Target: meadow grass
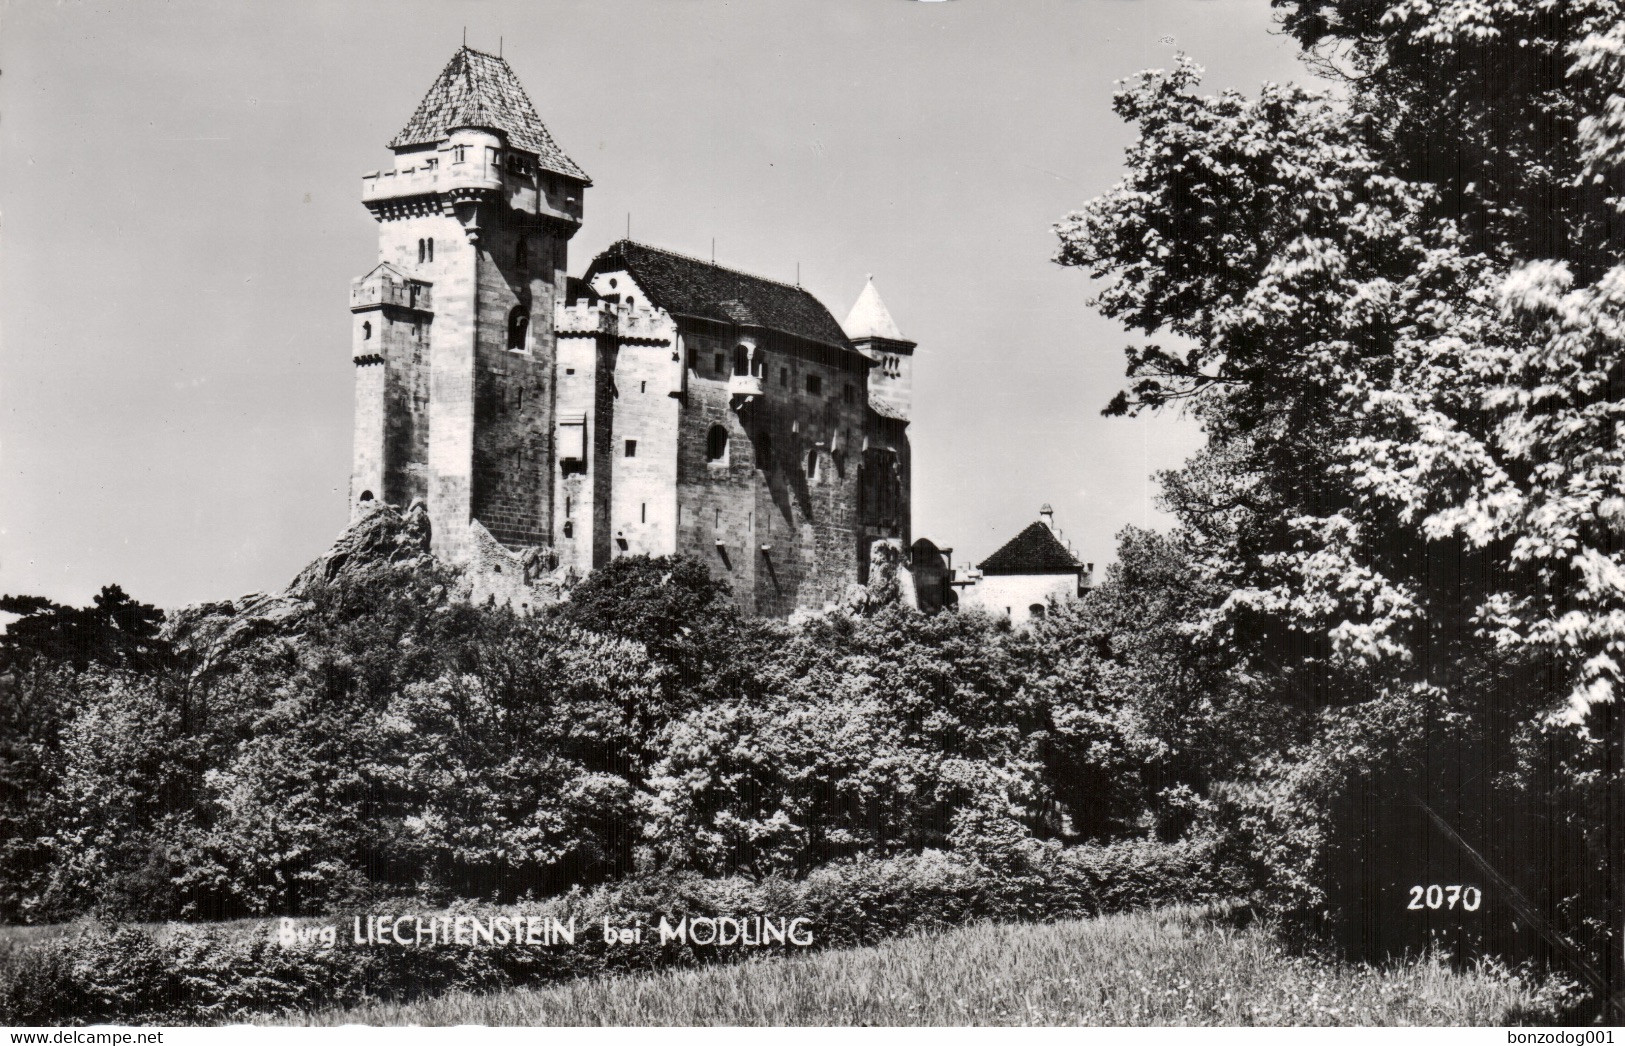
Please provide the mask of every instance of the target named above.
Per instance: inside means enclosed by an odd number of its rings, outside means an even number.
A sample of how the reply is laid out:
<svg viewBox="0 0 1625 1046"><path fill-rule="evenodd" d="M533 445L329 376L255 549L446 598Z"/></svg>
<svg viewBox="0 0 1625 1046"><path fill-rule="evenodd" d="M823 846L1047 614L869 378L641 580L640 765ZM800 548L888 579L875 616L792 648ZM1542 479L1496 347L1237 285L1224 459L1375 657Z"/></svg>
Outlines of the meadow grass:
<svg viewBox="0 0 1625 1046"><path fill-rule="evenodd" d="M860 948L645 975L611 977L489 994L455 992L409 1002L329 1010L264 1023L403 1025L1288 1025L1496 1025L1538 1019L1552 1009L1540 986L1489 966L1461 973L1435 957L1375 966L1347 964L1291 954L1266 927L1235 928L1194 907L1168 909L1049 924L982 924Z"/></svg>

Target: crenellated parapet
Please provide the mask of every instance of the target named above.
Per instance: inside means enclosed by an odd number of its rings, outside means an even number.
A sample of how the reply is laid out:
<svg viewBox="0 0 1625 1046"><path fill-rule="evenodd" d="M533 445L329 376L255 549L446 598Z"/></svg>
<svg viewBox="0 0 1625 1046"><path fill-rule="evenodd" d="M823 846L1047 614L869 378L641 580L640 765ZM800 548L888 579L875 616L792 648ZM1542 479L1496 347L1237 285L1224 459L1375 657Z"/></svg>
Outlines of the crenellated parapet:
<svg viewBox="0 0 1625 1046"><path fill-rule="evenodd" d="M675 335L675 323L662 311L641 305L636 307L605 301L577 301L566 304L562 302L555 307L555 332L559 337L611 335L624 344L671 345Z"/></svg>
<svg viewBox="0 0 1625 1046"><path fill-rule="evenodd" d="M350 297L350 306L352 313L387 307L427 314L432 314L432 282L406 276L389 264L380 264L371 272L352 281Z"/></svg>

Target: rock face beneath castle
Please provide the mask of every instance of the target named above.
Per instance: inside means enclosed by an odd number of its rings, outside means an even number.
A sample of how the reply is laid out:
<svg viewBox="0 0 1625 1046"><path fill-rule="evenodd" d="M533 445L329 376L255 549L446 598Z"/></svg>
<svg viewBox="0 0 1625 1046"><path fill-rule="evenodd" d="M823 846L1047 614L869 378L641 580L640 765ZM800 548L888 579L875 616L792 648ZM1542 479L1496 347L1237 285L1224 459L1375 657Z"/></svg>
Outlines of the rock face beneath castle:
<svg viewBox="0 0 1625 1046"><path fill-rule="evenodd" d="M474 594L519 606L531 580L558 570L580 576L620 555L687 553L727 579L745 611L778 616L840 602L853 585L867 585L873 545L910 548L910 420L913 343L903 338L870 282L843 328L817 299L801 289L630 241L618 242L594 259L581 280L568 277L568 242L581 223L588 178L555 143L504 60L465 48L455 55L393 143L394 167L364 177L362 199L379 223L379 264L351 287L353 358L357 366L352 520L383 504L425 504L434 557L464 567L491 590Z"/></svg>

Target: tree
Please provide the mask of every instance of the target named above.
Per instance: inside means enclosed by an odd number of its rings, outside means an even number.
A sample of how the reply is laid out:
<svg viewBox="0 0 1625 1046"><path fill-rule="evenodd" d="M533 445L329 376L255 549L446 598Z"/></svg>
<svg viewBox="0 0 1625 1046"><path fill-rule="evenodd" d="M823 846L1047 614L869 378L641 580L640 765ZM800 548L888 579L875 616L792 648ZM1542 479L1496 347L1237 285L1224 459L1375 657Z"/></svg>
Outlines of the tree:
<svg viewBox="0 0 1625 1046"><path fill-rule="evenodd" d="M1138 76L1116 96L1117 112L1141 128L1123 182L1060 224L1058 260L1106 280L1095 302L1104 313L1153 338L1129 351L1129 385L1108 409L1121 413L1186 403L1205 426L1208 447L1163 484L1205 581L1230 594L1198 622L1283 701L1324 711L1320 736L1365 736L1376 764L1403 750L1402 737L1366 728L1388 713L1443 741L1422 778L1370 782L1373 795L1412 811L1391 826L1402 837L1445 802L1463 837L1505 865L1515 840L1582 847L1609 872L1607 934L1587 939L1614 984L1625 918L1621 720L1616 692L1625 679L1622 448L1615 432L1625 392L1616 315L1625 303L1618 196L1625 89L1620 5L1614 0L1277 0L1284 22L1320 68L1344 79L1341 99L1269 84L1256 97L1196 95L1194 65ZM1302 758L1350 788L1365 788L1348 764L1315 759L1312 738ZM1361 829L1345 820L1321 824L1321 838Z"/></svg>
<svg viewBox="0 0 1625 1046"><path fill-rule="evenodd" d="M167 652L167 644L159 637L165 614L159 608L134 601L117 584L104 586L93 599L93 606L82 608L68 607L37 596L0 596L0 612L18 615L0 635L0 673L19 668L38 657L82 669L94 662L112 668L146 669L156 666Z"/></svg>

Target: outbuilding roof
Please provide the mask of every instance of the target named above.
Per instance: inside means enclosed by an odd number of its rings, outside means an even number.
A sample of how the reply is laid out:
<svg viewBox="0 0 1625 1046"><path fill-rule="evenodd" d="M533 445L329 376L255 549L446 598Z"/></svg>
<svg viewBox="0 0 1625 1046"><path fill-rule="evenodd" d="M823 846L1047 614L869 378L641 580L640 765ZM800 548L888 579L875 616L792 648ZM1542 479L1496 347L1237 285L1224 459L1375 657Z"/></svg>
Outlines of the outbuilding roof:
<svg viewBox="0 0 1625 1046"><path fill-rule="evenodd" d="M593 261L585 278L589 281L602 272L628 271L653 304L674 315L763 327L839 348L851 348L839 324L819 300L804 289L624 239L611 245Z"/></svg>
<svg viewBox="0 0 1625 1046"><path fill-rule="evenodd" d="M480 127L504 132L510 146L536 154L542 169L590 183L588 176L556 145L515 74L504 59L464 46L453 55L420 103L407 125L389 145L392 149L443 141L454 127Z"/></svg>
<svg viewBox="0 0 1625 1046"><path fill-rule="evenodd" d="M1040 521L1031 524L979 565L985 575L1028 575L1077 574L1083 570L1083 566L1057 537L1049 526Z"/></svg>

